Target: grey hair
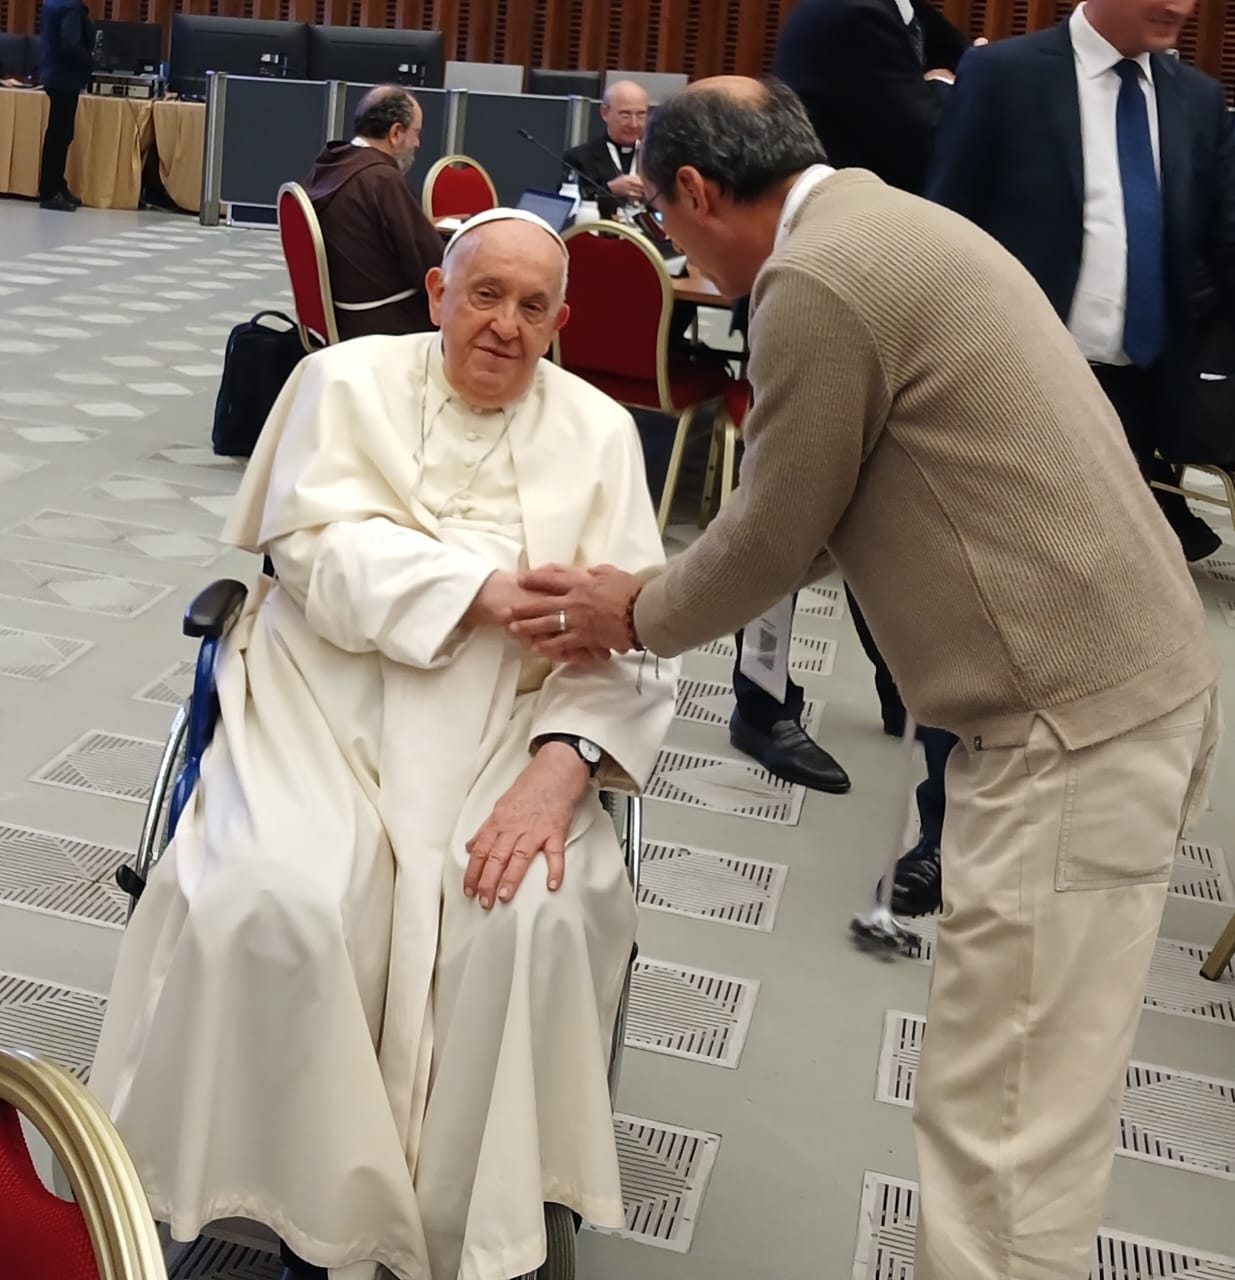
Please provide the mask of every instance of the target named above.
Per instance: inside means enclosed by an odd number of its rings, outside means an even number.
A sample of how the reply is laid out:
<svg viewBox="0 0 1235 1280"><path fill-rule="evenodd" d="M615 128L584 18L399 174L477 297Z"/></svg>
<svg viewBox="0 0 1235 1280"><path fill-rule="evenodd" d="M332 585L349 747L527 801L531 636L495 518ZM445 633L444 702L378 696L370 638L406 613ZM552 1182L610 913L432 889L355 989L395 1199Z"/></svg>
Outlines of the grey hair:
<svg viewBox="0 0 1235 1280"><path fill-rule="evenodd" d="M414 121L417 104L412 94L402 86L387 84L377 86L364 95L355 111L353 126L355 135L368 139L385 139L394 125L400 124L409 129Z"/></svg>
<svg viewBox="0 0 1235 1280"><path fill-rule="evenodd" d="M676 197L676 177L681 167L692 166L739 202L754 202L783 180L826 158L802 102L784 83L770 77L761 82L762 95L745 97L714 86L692 87L671 95L653 112L640 151L641 172L658 194L671 203Z"/></svg>

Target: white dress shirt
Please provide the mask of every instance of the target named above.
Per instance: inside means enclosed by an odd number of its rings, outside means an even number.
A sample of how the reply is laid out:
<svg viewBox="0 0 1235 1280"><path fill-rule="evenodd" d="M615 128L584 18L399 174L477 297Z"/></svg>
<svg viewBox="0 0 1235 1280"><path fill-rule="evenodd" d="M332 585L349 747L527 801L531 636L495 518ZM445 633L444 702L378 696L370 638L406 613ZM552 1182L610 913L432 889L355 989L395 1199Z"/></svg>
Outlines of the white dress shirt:
<svg viewBox="0 0 1235 1280"><path fill-rule="evenodd" d="M1085 357L1092 363L1127 364L1128 359L1122 348L1126 297L1126 231L1116 132L1116 107L1121 81L1115 68L1124 56L1092 27L1081 4L1073 11L1069 23L1078 88L1083 152L1084 190L1082 263L1067 325ZM1143 53L1136 60L1142 68L1141 87L1146 99L1155 166L1160 176L1158 121L1149 55Z"/></svg>
<svg viewBox="0 0 1235 1280"><path fill-rule="evenodd" d="M915 15L912 5L911 0L895 0L896 6L902 18L903 22L907 25L913 21Z"/></svg>

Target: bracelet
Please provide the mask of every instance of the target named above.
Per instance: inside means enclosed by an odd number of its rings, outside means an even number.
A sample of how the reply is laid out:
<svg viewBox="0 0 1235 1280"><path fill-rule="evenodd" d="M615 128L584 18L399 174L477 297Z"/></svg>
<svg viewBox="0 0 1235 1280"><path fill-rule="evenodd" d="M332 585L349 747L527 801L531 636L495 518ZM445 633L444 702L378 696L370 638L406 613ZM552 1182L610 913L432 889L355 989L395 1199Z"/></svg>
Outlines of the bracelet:
<svg viewBox="0 0 1235 1280"><path fill-rule="evenodd" d="M630 643L630 648L637 652L646 652L646 646L640 642L635 625L634 615L637 601L642 588L641 583L629 600L625 614L625 624Z"/></svg>

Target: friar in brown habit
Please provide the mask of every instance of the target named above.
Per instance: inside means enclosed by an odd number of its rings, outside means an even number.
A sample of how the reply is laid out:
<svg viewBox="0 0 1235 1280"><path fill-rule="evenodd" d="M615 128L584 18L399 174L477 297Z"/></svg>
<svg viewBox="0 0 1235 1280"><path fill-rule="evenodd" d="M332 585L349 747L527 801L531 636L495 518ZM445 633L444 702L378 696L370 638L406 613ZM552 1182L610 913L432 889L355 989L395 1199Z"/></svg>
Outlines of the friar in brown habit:
<svg viewBox="0 0 1235 1280"><path fill-rule="evenodd" d="M433 329L425 293L424 275L442 259L442 241L404 179L420 143L423 113L413 95L399 85L380 85L370 91L359 103L354 120L354 137L349 141L327 143L304 184L317 215L324 241L340 340L372 334L399 335Z"/></svg>

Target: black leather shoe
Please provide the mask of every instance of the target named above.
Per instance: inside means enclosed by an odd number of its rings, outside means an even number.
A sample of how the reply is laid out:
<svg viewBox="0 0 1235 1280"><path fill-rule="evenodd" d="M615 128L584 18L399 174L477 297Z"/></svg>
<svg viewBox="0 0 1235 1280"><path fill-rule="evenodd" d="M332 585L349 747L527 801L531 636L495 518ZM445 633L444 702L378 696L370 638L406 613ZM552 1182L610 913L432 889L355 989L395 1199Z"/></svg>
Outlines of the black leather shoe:
<svg viewBox="0 0 1235 1280"><path fill-rule="evenodd" d="M40 201L40 209L64 212L75 212L78 207L62 194L58 194L52 198Z"/></svg>
<svg viewBox="0 0 1235 1280"><path fill-rule="evenodd" d="M81 207L83 202L77 197L66 186L61 189L61 195L71 204L76 208Z"/></svg>
<svg viewBox="0 0 1235 1280"><path fill-rule="evenodd" d="M892 909L895 915L910 917L927 915L939 910L942 904L942 878L940 852L938 848L920 843L899 859L893 884Z"/></svg>
<svg viewBox="0 0 1235 1280"><path fill-rule="evenodd" d="M752 757L779 779L824 792L843 793L850 789L850 780L844 769L825 751L814 742L795 719L787 718L777 721L766 731L750 726L735 709L730 722L730 742L736 749Z"/></svg>

